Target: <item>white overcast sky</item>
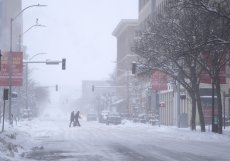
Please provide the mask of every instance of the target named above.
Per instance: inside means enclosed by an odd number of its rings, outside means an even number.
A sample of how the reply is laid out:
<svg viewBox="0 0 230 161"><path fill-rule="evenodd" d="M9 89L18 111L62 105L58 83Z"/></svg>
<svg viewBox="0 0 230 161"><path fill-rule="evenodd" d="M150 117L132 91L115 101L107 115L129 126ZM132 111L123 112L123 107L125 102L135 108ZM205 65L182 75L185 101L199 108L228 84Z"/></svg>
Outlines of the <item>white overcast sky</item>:
<svg viewBox="0 0 230 161"><path fill-rule="evenodd" d="M111 34L121 19L137 19L138 13L138 0L65 0L23 0L23 8L24 8L30 5L39 3L49 5L46 7L36 7L30 8L23 13L24 31L35 24L36 18L38 18L40 24L48 26L46 27L35 27L28 32L23 37L24 45L27 46L27 52L31 58L34 54L41 53L47 53L49 54L36 56L33 60L47 60L45 59L60 60L66 57L67 63L66 71L61 70L61 64L58 66L48 66L44 64L30 64L30 69L32 69L34 79L41 85L53 85L58 84L62 88L80 89L82 80L106 80L115 68L116 52L116 38Z"/></svg>

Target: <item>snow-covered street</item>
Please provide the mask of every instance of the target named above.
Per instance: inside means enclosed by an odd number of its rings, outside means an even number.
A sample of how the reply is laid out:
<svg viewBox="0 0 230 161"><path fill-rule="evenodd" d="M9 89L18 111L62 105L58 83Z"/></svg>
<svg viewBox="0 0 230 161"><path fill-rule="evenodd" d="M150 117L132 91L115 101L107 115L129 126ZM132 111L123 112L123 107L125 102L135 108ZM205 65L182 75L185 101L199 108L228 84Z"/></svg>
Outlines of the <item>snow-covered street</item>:
<svg viewBox="0 0 230 161"><path fill-rule="evenodd" d="M0 0L0 161L230 161L230 0L78 0Z"/></svg>
<svg viewBox="0 0 230 161"><path fill-rule="evenodd" d="M84 118L80 120L82 127L68 127L69 121L68 117L57 117L51 118L40 118L30 121L25 121L19 122L15 129L18 133L17 139L13 141L25 147L19 156L11 157L6 157L10 160L18 161L20 160L31 161L33 160L46 161L50 160L57 161L61 160L66 161L229 161L230 159L229 151L230 147L230 135L229 130L226 130L224 135L214 134L210 132L202 133L198 132L192 132L188 129L179 129L175 127L153 126L146 124L135 124L129 121L125 121L120 125L109 125L101 124L95 121L87 122Z"/></svg>

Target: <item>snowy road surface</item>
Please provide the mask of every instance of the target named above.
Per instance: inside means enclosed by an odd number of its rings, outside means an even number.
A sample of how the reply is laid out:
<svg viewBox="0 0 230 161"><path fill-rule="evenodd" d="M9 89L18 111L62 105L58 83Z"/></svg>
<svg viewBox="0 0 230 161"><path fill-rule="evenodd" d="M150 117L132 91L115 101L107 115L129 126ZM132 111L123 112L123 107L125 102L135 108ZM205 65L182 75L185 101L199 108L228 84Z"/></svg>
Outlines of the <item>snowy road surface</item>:
<svg viewBox="0 0 230 161"><path fill-rule="evenodd" d="M68 120L40 120L38 119L33 121L20 123L17 128L29 132L34 147L25 152L21 160L57 161L230 161L230 155L229 151L230 147L230 139L229 135L221 135L209 133L192 132L187 129L178 129L175 127L161 127L142 124L135 124L127 121L127 122L121 125L107 125L96 122L89 122L81 120L82 127L68 127Z"/></svg>

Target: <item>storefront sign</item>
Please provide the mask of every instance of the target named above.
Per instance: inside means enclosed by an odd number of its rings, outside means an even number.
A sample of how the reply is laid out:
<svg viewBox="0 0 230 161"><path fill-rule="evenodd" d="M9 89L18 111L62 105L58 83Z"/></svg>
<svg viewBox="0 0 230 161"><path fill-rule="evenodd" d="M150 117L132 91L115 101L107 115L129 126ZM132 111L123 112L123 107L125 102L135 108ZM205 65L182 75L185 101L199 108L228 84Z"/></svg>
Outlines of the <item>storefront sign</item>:
<svg viewBox="0 0 230 161"><path fill-rule="evenodd" d="M9 86L11 81L11 86L22 86L23 78L23 53L21 52L11 52L13 53L7 52L2 52L1 66L0 77L0 86ZM9 57L11 53L12 62L11 69L10 66L10 61ZM11 74L11 79L10 77Z"/></svg>

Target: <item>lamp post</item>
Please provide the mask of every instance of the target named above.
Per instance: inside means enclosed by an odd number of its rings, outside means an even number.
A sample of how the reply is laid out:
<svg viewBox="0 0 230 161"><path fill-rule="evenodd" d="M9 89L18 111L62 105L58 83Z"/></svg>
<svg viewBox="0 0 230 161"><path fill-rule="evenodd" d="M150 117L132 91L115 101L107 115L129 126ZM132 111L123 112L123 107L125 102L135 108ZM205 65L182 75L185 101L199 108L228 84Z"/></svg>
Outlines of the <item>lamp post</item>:
<svg viewBox="0 0 230 161"><path fill-rule="evenodd" d="M31 5L26 7L19 12L15 17L11 17L10 22L10 54L8 58L9 70L9 81L8 79L9 85L9 121L11 125L12 123L11 111L12 105L12 101L11 97L12 89L12 42L13 34L12 36L13 24L14 20L18 18L17 17L21 15L26 9L33 7L44 7L48 5L43 5L37 4L35 5Z"/></svg>
<svg viewBox="0 0 230 161"><path fill-rule="evenodd" d="M35 27L46 27L46 26L38 23L38 19L36 19L36 24L35 24L30 27L25 31L21 34L19 36L19 51L21 51L21 42L22 36L23 36L30 30Z"/></svg>

